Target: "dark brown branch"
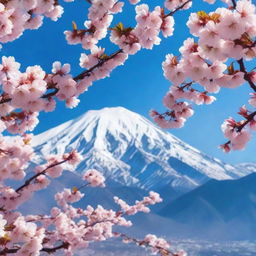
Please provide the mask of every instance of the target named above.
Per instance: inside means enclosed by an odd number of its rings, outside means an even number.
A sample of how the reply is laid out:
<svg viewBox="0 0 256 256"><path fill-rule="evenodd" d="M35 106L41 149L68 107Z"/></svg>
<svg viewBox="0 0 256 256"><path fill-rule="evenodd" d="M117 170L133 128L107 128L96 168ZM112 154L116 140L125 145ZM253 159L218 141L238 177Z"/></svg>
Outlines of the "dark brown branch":
<svg viewBox="0 0 256 256"><path fill-rule="evenodd" d="M240 67L240 71L244 73L244 78L249 84L252 89L256 92L256 86L251 79L250 76L246 70L243 60L244 59L241 59L237 61Z"/></svg>
<svg viewBox="0 0 256 256"><path fill-rule="evenodd" d="M236 0L232 0L232 2L234 9L235 9L237 5Z"/></svg>
<svg viewBox="0 0 256 256"><path fill-rule="evenodd" d="M46 94L41 97L42 98L49 98L55 95L55 93L56 95L59 90L58 88L53 88L54 90L53 91Z"/></svg>
<svg viewBox="0 0 256 256"><path fill-rule="evenodd" d="M0 104L3 104L11 101L11 98L8 98L0 100Z"/></svg>
<svg viewBox="0 0 256 256"><path fill-rule="evenodd" d="M188 0L174 10L164 16L164 18L168 17L169 16L173 16L176 12L180 10L186 5L193 0Z"/></svg>
<svg viewBox="0 0 256 256"><path fill-rule="evenodd" d="M13 254L17 252L20 248L14 248L12 249L5 249L1 251L0 250L0 255L4 255L4 256L8 254Z"/></svg>
<svg viewBox="0 0 256 256"><path fill-rule="evenodd" d="M256 115L256 111L253 112L248 116L246 121L241 124L241 125L237 127L237 132L241 132L244 127L253 120Z"/></svg>
<svg viewBox="0 0 256 256"><path fill-rule="evenodd" d="M69 247L69 243L65 242L64 241L61 245L51 248L42 248L42 249L41 251L49 253L49 254L52 253L56 252L58 250L63 249L67 249Z"/></svg>
<svg viewBox="0 0 256 256"><path fill-rule="evenodd" d="M21 190L29 185L30 185L30 183L38 177L38 176L46 174L47 170L58 165L65 163L65 162L69 160L67 159L69 158L65 159L61 161L50 165L45 169L43 171L36 174L32 176L32 177L25 181L25 183L23 185L16 189L16 192L22 191Z"/></svg>
<svg viewBox="0 0 256 256"><path fill-rule="evenodd" d="M95 65L89 69L84 71L78 75L73 78L76 81L78 81L82 79L87 76L89 76L92 71L97 68L101 66L109 60L112 59L120 53L124 52L122 51L124 50L120 49L119 50L107 57L101 60Z"/></svg>
<svg viewBox="0 0 256 256"><path fill-rule="evenodd" d="M130 237L125 234L116 232L114 232L114 234L124 239L126 239L133 242L139 246L144 246L152 248L152 246L148 243L142 240L140 240L133 238ZM172 252L167 249L163 248L159 246L155 246L154 248L158 249L160 254L163 256L167 256L168 255L173 256L177 256L179 255Z"/></svg>
<svg viewBox="0 0 256 256"><path fill-rule="evenodd" d="M51 248L42 248L41 251L44 252L51 254L52 253L56 252L58 250L63 249L67 249L69 247L69 243L65 242L64 241L61 245ZM9 249L7 248L5 249L1 251L0 250L0 255L4 255L17 253L20 249L21 248L15 248Z"/></svg>
<svg viewBox="0 0 256 256"><path fill-rule="evenodd" d="M88 186L90 183L85 183L87 184L84 184L77 188L78 187L73 187L76 189L73 189L72 193L74 194L78 191L82 191L80 190Z"/></svg>
<svg viewBox="0 0 256 256"><path fill-rule="evenodd" d="M118 55L118 54L124 52L122 51L124 50L120 49L118 50L109 56L101 60L95 65L89 69L84 71L73 78L76 81L82 80L84 77L89 76L91 72L93 72L96 68L100 67L109 60L112 59ZM43 95L41 98L48 98L53 96L56 95L59 90L58 88L51 88L54 89L53 91ZM0 104L6 103L11 101L11 98L2 98L4 99L0 100Z"/></svg>
<svg viewBox="0 0 256 256"><path fill-rule="evenodd" d="M246 121L245 121L240 125L236 127L236 131L239 132L241 132L243 128L253 120L256 115L256 111L252 112L247 118ZM222 145L227 145L231 143L230 139L229 141L228 141L224 144Z"/></svg>

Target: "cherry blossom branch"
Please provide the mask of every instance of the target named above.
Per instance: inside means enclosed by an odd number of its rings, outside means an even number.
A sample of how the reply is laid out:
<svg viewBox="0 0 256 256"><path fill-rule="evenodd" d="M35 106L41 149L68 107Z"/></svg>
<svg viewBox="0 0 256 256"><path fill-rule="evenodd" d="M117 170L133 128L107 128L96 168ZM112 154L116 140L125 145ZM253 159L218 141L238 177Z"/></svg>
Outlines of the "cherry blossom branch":
<svg viewBox="0 0 256 256"><path fill-rule="evenodd" d="M48 248L46 247L41 249L42 252L45 252L49 254L53 253L61 249L67 249L69 247L69 243L65 242L64 242L60 245L52 248ZM1 251L0 250L0 255L13 254L18 252L21 248L15 248L9 249L7 248L5 249Z"/></svg>
<svg viewBox="0 0 256 256"><path fill-rule="evenodd" d="M157 246L153 246L148 242L144 240L140 240L133 238L132 238L125 234L116 232L113 232L115 236L123 238L123 239L129 241L127 242L132 242L139 246L145 246L153 249L157 249L159 254L163 256L169 256L167 255L174 256L178 256L178 254L176 254L167 249L156 245Z"/></svg>
<svg viewBox="0 0 256 256"><path fill-rule="evenodd" d="M256 115L256 111L253 112L248 116L246 121L241 124L241 125L237 127L237 131L240 132L241 132L242 129L249 123L253 120Z"/></svg>
<svg viewBox="0 0 256 256"><path fill-rule="evenodd" d="M234 9L235 9L237 5L236 0L232 0L232 2Z"/></svg>
<svg viewBox="0 0 256 256"><path fill-rule="evenodd" d="M50 254L56 252L58 250L63 249L67 249L69 247L69 243L68 242L64 242L60 245L52 248L44 248L40 251L46 252Z"/></svg>
<svg viewBox="0 0 256 256"><path fill-rule="evenodd" d="M124 52L122 51L124 50L120 49L118 50L109 56L108 56L105 58L101 60L95 65L93 66L89 69L84 71L78 75L73 78L76 81L82 80L84 77L89 76L92 71L97 68L101 66L106 62L109 60L110 60L117 56L118 54Z"/></svg>
<svg viewBox="0 0 256 256"><path fill-rule="evenodd" d="M83 79L84 77L89 76L91 72L93 72L96 68L100 67L105 63L110 60L116 57L118 54L124 52L122 51L124 50L120 49L118 50L110 55L111 56L108 56L103 59L102 59L96 64L89 69L84 71L73 78L76 82ZM59 90L58 88L52 88L52 87L49 89L54 89L54 91L48 93L43 95L41 98L48 98L53 96L57 94ZM3 104L11 101L13 99L9 98L5 98L5 95L2 95L2 99L0 100L0 104Z"/></svg>
<svg viewBox="0 0 256 256"><path fill-rule="evenodd" d="M256 86L252 81L250 77L250 76L246 70L243 60L243 58L237 61L240 67L240 71L244 73L244 78L249 84L252 89L256 92Z"/></svg>
<svg viewBox="0 0 256 256"><path fill-rule="evenodd" d="M60 90L57 88L51 88L54 89L53 91L46 94L41 97L44 98L48 98L54 96L56 94L58 94L56 93Z"/></svg>
<svg viewBox="0 0 256 256"><path fill-rule="evenodd" d="M236 132L241 132L245 127L247 125L252 121L253 121L255 116L256 116L256 111L253 112L247 116L246 115L246 120L242 122L240 123L242 124L235 126L237 127L233 127L236 129ZM220 144L220 148L222 148L225 152L229 152L230 150L229 144L233 143L230 141L232 140L228 140L227 142L221 145Z"/></svg>
<svg viewBox="0 0 256 256"><path fill-rule="evenodd" d="M192 2L192 0L188 0L185 2L174 10L175 11L172 11L164 16L164 18L168 17L169 16L173 16L176 12L180 10L190 2Z"/></svg>
<svg viewBox="0 0 256 256"><path fill-rule="evenodd" d="M78 191L82 191L80 190L90 185L90 183L85 183L87 184L84 184L77 188L78 187L74 187L72 193L76 193Z"/></svg>
<svg viewBox="0 0 256 256"><path fill-rule="evenodd" d="M50 165L42 171L32 176L32 177L25 181L25 183L14 191L18 192L17 193L26 187L30 185L30 183L38 177L38 176L46 174L47 170L58 165L60 165L68 161L69 159L67 158L59 162L54 163Z"/></svg>

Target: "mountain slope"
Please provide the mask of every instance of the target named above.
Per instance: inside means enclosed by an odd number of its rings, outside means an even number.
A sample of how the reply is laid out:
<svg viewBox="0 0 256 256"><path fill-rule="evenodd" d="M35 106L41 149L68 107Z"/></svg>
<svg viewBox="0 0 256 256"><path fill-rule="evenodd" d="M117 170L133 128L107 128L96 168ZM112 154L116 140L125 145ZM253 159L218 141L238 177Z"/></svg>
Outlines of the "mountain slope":
<svg viewBox="0 0 256 256"><path fill-rule="evenodd" d="M93 111L89 111L80 117L65 123L36 136L33 141L36 150L39 154L44 155L51 153L64 153L71 149L75 148L83 155L84 159L76 171L81 173L89 168L95 168L103 172L106 178L126 186L131 186L146 190L153 189L157 189L167 186L174 188L177 191L188 191L204 183L212 178L219 180L237 178L244 175L240 170L232 166L210 157L185 143L169 133L162 130L143 117L124 108L120 107L114 108L105 108L101 110Z"/></svg>
<svg viewBox="0 0 256 256"><path fill-rule="evenodd" d="M196 235L203 237L212 234L214 236L237 239L248 239L255 237L256 231L256 180L256 173L254 173L237 180L230 180L220 181L212 180L196 189L185 194L175 200L165 207L159 212L161 216L172 219L172 220L186 225Z"/></svg>
<svg viewBox="0 0 256 256"><path fill-rule="evenodd" d="M248 174L256 172L256 163L248 162L250 163L241 163L236 165L235 167L238 169L243 170L243 172Z"/></svg>

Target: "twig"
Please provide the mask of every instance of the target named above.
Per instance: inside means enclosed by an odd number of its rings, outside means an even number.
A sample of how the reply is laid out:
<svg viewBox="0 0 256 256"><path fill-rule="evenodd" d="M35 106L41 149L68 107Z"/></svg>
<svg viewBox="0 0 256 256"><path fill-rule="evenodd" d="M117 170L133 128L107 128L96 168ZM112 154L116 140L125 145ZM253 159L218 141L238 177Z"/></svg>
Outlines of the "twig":
<svg viewBox="0 0 256 256"><path fill-rule="evenodd" d="M56 251L61 249L65 249L69 247L69 243L65 242L64 241L61 245L51 248L42 248L41 250L42 252L46 252L50 254L56 252ZM12 249L5 248L4 250L0 251L0 255L4 255L17 253L20 249L21 248L10 248Z"/></svg>
<svg viewBox="0 0 256 256"><path fill-rule="evenodd" d="M174 10L164 16L164 18L169 17L167 16L172 16L178 11L181 9L187 4L193 0L188 0Z"/></svg>
<svg viewBox="0 0 256 256"><path fill-rule="evenodd" d="M17 193L29 185L30 185L30 183L38 177L38 176L43 175L47 172L47 170L58 165L65 163L65 162L69 160L67 159L69 158L65 159L59 162L49 165L47 168L40 172L34 175L30 178L27 180L26 180L24 184L18 188L16 190Z"/></svg>
<svg viewBox="0 0 256 256"><path fill-rule="evenodd" d="M256 86L251 79L250 76L246 70L243 60L243 58L241 58L241 59L237 61L240 67L240 71L244 73L244 78L249 84L252 89L256 92Z"/></svg>

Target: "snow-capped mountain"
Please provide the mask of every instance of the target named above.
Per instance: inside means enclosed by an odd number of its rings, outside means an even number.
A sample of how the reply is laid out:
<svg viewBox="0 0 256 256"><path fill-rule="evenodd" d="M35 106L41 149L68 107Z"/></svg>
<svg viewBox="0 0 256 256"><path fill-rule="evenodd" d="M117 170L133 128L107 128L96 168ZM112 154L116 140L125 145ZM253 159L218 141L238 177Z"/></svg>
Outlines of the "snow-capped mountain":
<svg viewBox="0 0 256 256"><path fill-rule="evenodd" d="M237 168L241 170L243 170L244 173L248 174L256 172L256 163L249 162L247 163L241 163L236 165L236 169Z"/></svg>
<svg viewBox="0 0 256 256"><path fill-rule="evenodd" d="M155 189L162 188L166 186L184 192L192 189L204 183L210 179L222 180L238 178L248 174L248 169L244 172L239 168L224 163L217 159L209 157L198 150L185 143L171 134L161 129L145 118L140 115L121 107L114 108L105 108L101 110L89 111L83 115L75 119L62 124L34 137L33 142L36 151L42 155L46 155L50 153L62 153L67 152L71 149L75 149L82 154L84 159L78 167L76 171L81 173L90 168L94 168L102 171L109 180L122 185L136 187L142 189Z"/></svg>

